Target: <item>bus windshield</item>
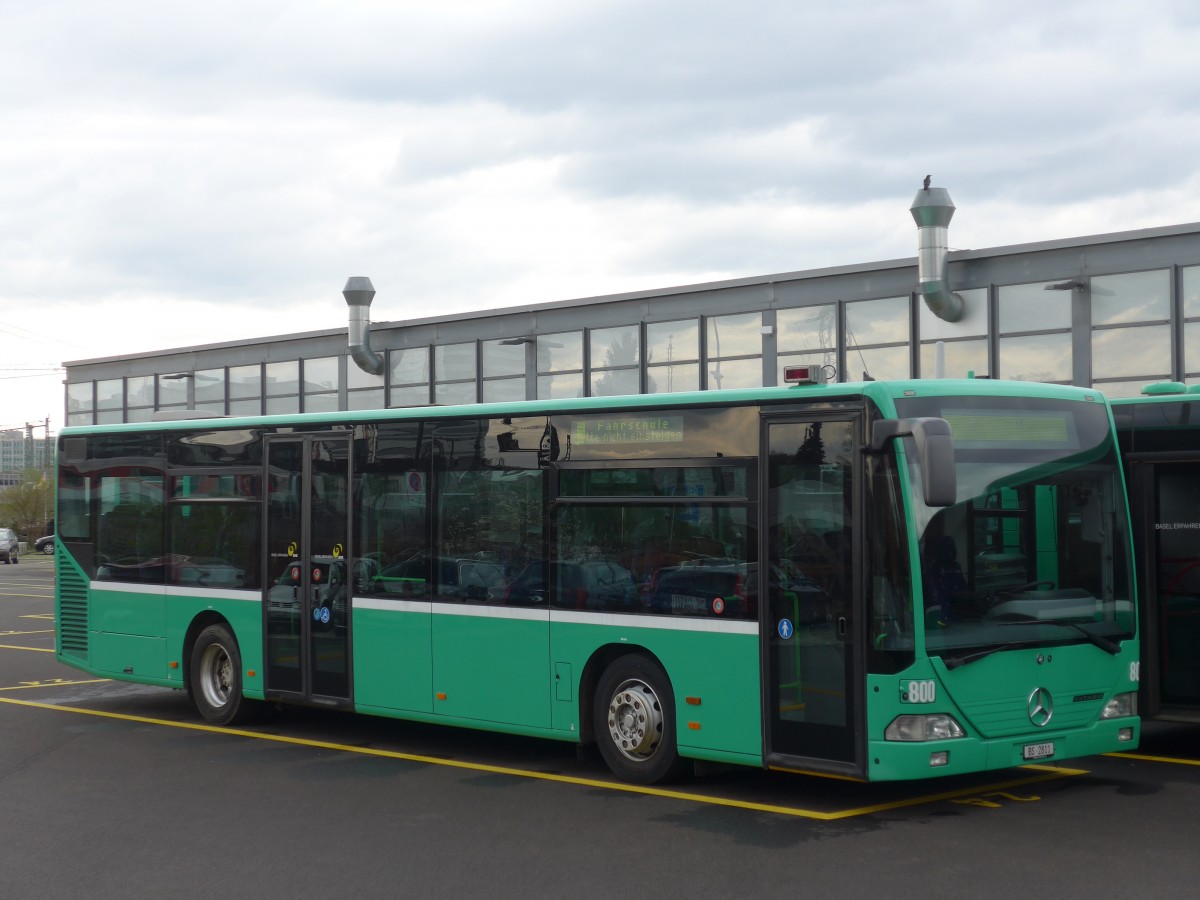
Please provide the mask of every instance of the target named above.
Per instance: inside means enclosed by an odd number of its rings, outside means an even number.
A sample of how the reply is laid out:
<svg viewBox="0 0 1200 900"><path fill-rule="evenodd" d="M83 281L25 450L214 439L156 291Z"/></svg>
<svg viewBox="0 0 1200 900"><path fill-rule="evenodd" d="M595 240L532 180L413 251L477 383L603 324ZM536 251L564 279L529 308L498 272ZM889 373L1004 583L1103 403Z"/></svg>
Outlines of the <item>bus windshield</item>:
<svg viewBox="0 0 1200 900"><path fill-rule="evenodd" d="M1119 640L1133 637L1135 625L1128 528L1119 463L1104 404L1044 399L988 397L932 397L897 400L901 416L938 416L949 421L955 444L957 502L948 508L928 509L914 491L914 518L919 529L926 649L953 669L1002 649L1087 642L1113 655L1120 650ZM919 468L912 464L913 477L919 484Z"/></svg>

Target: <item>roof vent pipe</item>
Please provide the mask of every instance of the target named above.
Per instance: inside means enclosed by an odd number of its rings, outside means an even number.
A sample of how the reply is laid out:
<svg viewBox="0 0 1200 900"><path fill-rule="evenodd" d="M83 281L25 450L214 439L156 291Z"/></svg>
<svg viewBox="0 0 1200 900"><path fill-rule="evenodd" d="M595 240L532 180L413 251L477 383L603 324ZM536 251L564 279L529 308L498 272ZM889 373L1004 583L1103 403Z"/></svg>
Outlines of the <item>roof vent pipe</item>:
<svg viewBox="0 0 1200 900"><path fill-rule="evenodd" d="M369 309L375 293L371 280L363 276L353 276L348 278L343 293L349 309L348 348L351 357L362 370L374 375L382 375L384 368L384 361L381 355L370 349L370 322Z"/></svg>
<svg viewBox="0 0 1200 900"><path fill-rule="evenodd" d="M960 295L948 288L948 226L955 211L955 207L946 188L928 187L929 177L925 179L926 186L918 191L910 211L918 227L918 263L919 291L929 309L938 317L949 322L959 321L963 312L963 303Z"/></svg>

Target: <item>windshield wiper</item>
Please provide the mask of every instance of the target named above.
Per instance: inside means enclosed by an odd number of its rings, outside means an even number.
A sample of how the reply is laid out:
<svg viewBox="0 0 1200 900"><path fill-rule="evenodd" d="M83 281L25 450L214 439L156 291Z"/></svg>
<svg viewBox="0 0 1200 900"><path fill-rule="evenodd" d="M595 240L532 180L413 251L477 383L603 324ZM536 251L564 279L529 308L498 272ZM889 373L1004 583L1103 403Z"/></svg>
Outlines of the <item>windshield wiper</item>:
<svg viewBox="0 0 1200 900"><path fill-rule="evenodd" d="M1092 632L1085 628L1082 624L1078 623L1062 621L1053 621L1053 624L1069 626L1074 628L1087 637L1090 642L1111 655L1117 655L1121 650L1120 644L1105 636Z"/></svg>
<svg viewBox="0 0 1200 900"><path fill-rule="evenodd" d="M1007 649L1011 649L1015 646L1011 644L998 644L971 653L955 657L950 657L942 656L943 663L948 670L952 670L980 660L998 651Z"/></svg>
<svg viewBox="0 0 1200 900"><path fill-rule="evenodd" d="M992 623L998 625L1050 625L1074 628L1082 634L1095 646L1112 655L1116 655L1121 652L1120 644L1103 635L1098 634L1089 630L1079 623L1060 619L1043 619L1030 618L1026 619L1001 621Z"/></svg>

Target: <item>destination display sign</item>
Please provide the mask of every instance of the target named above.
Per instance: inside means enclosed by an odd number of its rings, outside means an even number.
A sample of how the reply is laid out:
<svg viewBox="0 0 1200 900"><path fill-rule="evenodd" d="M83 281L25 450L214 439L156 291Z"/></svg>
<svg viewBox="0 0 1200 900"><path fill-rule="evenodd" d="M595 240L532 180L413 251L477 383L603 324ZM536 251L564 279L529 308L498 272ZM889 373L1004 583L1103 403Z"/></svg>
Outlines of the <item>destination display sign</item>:
<svg viewBox="0 0 1200 900"><path fill-rule="evenodd" d="M955 445L965 449L1015 445L1030 448L1078 449L1079 443L1073 418L1068 411L1033 410L1018 412L1003 410L959 410L947 409L942 415L950 425Z"/></svg>
<svg viewBox="0 0 1200 900"><path fill-rule="evenodd" d="M572 424L572 441L575 446L650 444L675 443L684 441L684 417L680 415L651 415L647 416L602 416L577 418Z"/></svg>

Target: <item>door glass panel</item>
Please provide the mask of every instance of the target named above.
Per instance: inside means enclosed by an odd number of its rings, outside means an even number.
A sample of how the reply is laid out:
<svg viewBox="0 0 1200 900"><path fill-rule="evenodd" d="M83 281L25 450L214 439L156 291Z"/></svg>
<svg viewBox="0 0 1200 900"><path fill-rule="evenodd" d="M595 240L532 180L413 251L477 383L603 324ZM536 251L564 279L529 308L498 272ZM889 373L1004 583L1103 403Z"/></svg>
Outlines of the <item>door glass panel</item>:
<svg viewBox="0 0 1200 900"><path fill-rule="evenodd" d="M769 607L765 626L768 656L768 712L771 752L842 761L854 761L854 636L856 629L852 606L851 527L855 427L851 421L812 421L772 424L769 434L768 535L769 547Z"/></svg>
<svg viewBox="0 0 1200 900"><path fill-rule="evenodd" d="M309 511L311 540L309 546L309 590L311 599L310 624L311 693L319 695L344 698L349 695L348 682L347 634L350 622L350 589L347 565L348 513L347 442L343 440L313 440L310 445Z"/></svg>
<svg viewBox="0 0 1200 900"><path fill-rule="evenodd" d="M348 441L342 438L307 438L271 442L268 447L268 505L266 550L269 581L267 588L267 689L338 698L349 698L348 636L350 621L350 595L347 565L348 537Z"/></svg>
<svg viewBox="0 0 1200 900"><path fill-rule="evenodd" d="M1160 626L1160 673L1162 702L1167 705L1200 706L1200 548L1197 541L1200 525L1200 481L1195 477L1196 465L1157 465L1154 535L1157 592L1150 602L1156 603Z"/></svg>
<svg viewBox="0 0 1200 900"><path fill-rule="evenodd" d="M299 441L269 444L267 458L267 513L265 550L267 558L267 591L266 686L272 690L299 692L303 689L301 662L301 607L303 567L299 556L302 537L301 521L303 460L303 443Z"/></svg>

